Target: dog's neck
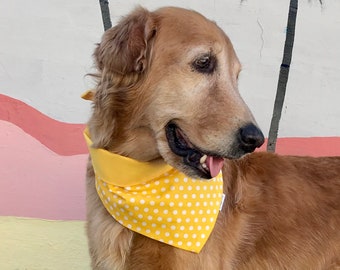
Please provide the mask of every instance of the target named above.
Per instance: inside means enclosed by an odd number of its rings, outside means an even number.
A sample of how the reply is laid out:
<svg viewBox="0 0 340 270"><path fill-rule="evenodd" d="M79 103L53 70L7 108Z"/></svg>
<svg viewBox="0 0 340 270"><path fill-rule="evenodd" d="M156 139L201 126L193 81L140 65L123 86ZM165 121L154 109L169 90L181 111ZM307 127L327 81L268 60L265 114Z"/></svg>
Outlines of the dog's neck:
<svg viewBox="0 0 340 270"><path fill-rule="evenodd" d="M150 129L145 127L137 127L127 132L122 136L125 140L119 140L119 143L114 143L112 147L107 150L136 160L145 162L150 161L161 158L157 147L157 143Z"/></svg>
<svg viewBox="0 0 340 270"><path fill-rule="evenodd" d="M127 125L127 123L115 123L114 129L110 130L111 129L105 128L105 138L101 135L103 132L103 126L100 121L92 118L89 122L88 125L91 135L93 142L93 147L98 148L105 149L113 153L117 154L134 159L139 161L146 162L161 158L157 147L157 143L152 132L149 128L143 126L135 127L127 129L124 125Z"/></svg>
<svg viewBox="0 0 340 270"><path fill-rule="evenodd" d="M82 94L82 98L86 100L90 100L94 102L94 109L93 114L88 124L88 127L92 137L94 147L105 149L113 153L128 157L139 161L146 162L161 158L157 147L157 143L153 131L146 125L144 123L143 117L135 113L138 116L124 118L124 121L118 121L115 110L111 109L106 111L98 110L96 103L100 102L95 98L96 94L96 90L88 90ZM139 120L135 123L131 123L128 121L134 118Z"/></svg>

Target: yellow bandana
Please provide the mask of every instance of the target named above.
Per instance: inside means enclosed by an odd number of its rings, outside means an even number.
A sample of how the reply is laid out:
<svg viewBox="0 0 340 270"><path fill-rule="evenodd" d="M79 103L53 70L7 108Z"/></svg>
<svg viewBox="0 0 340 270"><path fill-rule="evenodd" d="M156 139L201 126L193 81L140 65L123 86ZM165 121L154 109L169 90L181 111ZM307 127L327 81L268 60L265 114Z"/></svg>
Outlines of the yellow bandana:
<svg viewBox="0 0 340 270"><path fill-rule="evenodd" d="M109 152L103 149L96 149L91 147L92 143L87 130L84 133L90 153L95 174L97 192L105 207L115 220L124 226L136 232L156 240L182 249L199 253L208 239L213 229L224 198L222 172L218 176L209 180L192 179L162 161L152 162L141 162Z"/></svg>

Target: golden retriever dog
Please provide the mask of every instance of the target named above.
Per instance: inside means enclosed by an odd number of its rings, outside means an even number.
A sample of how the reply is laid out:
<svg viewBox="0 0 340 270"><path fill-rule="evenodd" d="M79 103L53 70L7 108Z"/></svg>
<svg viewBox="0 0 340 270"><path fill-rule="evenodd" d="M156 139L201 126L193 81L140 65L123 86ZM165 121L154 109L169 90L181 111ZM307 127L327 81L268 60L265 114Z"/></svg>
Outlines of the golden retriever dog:
<svg viewBox="0 0 340 270"><path fill-rule="evenodd" d="M93 269L118 270L145 270L290 269L340 269L340 157L312 157L283 156L254 150L264 143L264 138L251 113L238 92L238 77L241 67L229 38L215 23L196 12L174 7L160 8L152 13L140 7L125 17L114 27L105 32L94 53L97 85L93 91L93 112L88 124L88 131L91 141L90 149L100 149L106 153L113 153L144 164L164 164L202 184L209 184L222 169L224 199L211 233L201 250L195 252L171 245L163 239L156 240L132 230L114 218L103 204L98 192L92 155L89 160L87 170L87 233ZM175 198L169 206L178 205Z"/></svg>

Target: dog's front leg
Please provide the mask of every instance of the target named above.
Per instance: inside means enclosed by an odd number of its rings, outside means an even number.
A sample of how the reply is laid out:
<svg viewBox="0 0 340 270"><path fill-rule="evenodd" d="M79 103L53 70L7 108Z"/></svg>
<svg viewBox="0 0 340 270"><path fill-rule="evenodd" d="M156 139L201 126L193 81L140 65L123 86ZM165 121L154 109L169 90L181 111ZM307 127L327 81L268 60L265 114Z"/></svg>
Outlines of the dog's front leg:
<svg viewBox="0 0 340 270"><path fill-rule="evenodd" d="M95 182L93 170L91 163L89 161L87 172L87 181L86 185L87 191L87 232L90 256L92 269L97 270L124 270L125 266L126 258L129 252L133 233L119 224L112 218L104 207L97 194L95 187Z"/></svg>

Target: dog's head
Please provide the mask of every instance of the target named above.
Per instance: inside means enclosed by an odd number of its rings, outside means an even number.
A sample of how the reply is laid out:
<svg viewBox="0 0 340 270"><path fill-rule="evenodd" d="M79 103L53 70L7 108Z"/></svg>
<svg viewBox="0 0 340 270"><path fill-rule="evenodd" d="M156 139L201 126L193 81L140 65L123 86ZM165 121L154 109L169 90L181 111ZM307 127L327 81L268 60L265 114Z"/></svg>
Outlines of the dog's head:
<svg viewBox="0 0 340 270"><path fill-rule="evenodd" d="M105 33L102 41L95 50L95 60L99 71L97 91L95 97L93 115L89 123L90 130L95 146L105 148L141 160L151 160L161 156L166 162L187 174L194 177L209 178L216 175L223 163L223 158L236 159L262 145L264 138L247 106L239 95L237 81L241 66L230 41L223 31L215 24L196 12L177 8L163 8L153 12L139 8L125 18L116 26Z"/></svg>

